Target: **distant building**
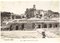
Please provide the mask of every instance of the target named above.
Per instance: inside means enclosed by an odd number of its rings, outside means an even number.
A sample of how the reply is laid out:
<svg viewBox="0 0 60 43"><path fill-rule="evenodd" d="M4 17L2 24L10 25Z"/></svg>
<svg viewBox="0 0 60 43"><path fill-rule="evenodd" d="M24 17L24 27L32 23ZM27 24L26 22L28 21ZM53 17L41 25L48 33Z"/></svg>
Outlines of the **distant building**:
<svg viewBox="0 0 60 43"><path fill-rule="evenodd" d="M44 20L44 16L47 12L48 11L41 10L37 10L34 4L33 7L34 8L27 9L29 8L26 9L25 14L27 18L34 18L32 17L41 18L39 19L43 18Z"/></svg>
<svg viewBox="0 0 60 43"><path fill-rule="evenodd" d="M32 6L34 7L29 9L27 8L25 12L27 18L35 17L36 10L35 5Z"/></svg>

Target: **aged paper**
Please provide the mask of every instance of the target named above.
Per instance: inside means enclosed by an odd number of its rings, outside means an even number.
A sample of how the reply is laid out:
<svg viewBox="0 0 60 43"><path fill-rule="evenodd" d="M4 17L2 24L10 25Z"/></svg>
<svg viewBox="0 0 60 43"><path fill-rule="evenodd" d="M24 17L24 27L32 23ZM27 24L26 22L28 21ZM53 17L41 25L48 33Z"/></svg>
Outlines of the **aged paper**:
<svg viewBox="0 0 60 43"><path fill-rule="evenodd" d="M45 43L43 42L47 43L45 42L49 43L53 43L51 42L55 43L59 43L60 41L60 7L59 9L60 5L60 1L58 0L29 0L31 1L26 0L22 0L14 1L16 0L12 1L0 1L0 39L3 41L14 41L18 42L16 41L23 42L24 43L28 41L29 42L33 42L31 43L35 42L36 43L37 42L38 43L42 42L40 43Z"/></svg>

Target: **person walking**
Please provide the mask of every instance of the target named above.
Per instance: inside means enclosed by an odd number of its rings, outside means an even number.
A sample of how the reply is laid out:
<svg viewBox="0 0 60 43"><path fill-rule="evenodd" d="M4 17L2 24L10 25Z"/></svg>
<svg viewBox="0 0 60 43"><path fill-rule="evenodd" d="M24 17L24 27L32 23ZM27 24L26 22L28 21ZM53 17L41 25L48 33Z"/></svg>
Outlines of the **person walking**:
<svg viewBox="0 0 60 43"><path fill-rule="evenodd" d="M43 37L41 38L45 38L46 37L45 32L43 30L42 35Z"/></svg>

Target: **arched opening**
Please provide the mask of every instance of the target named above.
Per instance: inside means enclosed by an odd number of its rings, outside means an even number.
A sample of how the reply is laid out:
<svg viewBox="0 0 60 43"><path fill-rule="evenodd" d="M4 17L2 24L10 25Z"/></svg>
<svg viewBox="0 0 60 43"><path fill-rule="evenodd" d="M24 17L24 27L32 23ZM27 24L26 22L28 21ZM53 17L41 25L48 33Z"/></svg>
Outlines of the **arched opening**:
<svg viewBox="0 0 60 43"><path fill-rule="evenodd" d="M49 24L49 28L52 28L52 24Z"/></svg>
<svg viewBox="0 0 60 43"><path fill-rule="evenodd" d="M55 25L54 23L54 28L57 28L58 26L57 22Z"/></svg>
<svg viewBox="0 0 60 43"><path fill-rule="evenodd" d="M18 30L18 26L16 26L16 30Z"/></svg>
<svg viewBox="0 0 60 43"><path fill-rule="evenodd" d="M41 25L38 25L38 28L41 28Z"/></svg>
<svg viewBox="0 0 60 43"><path fill-rule="evenodd" d="M43 24L43 28L47 28L47 24Z"/></svg>

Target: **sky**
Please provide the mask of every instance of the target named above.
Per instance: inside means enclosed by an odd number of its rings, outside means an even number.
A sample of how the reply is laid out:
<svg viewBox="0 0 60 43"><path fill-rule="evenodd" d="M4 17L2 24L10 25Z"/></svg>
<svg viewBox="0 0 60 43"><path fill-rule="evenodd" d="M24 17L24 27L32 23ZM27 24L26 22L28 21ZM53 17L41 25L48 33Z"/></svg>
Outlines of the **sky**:
<svg viewBox="0 0 60 43"><path fill-rule="evenodd" d="M1 1L0 4L1 2L0 7L1 5L0 11L3 11L12 12L16 14L24 14L24 13L26 10L26 8L32 8L34 4L36 5L36 9L38 9L43 10L41 9L46 10L50 10L58 12L60 12L59 7L59 1Z"/></svg>

